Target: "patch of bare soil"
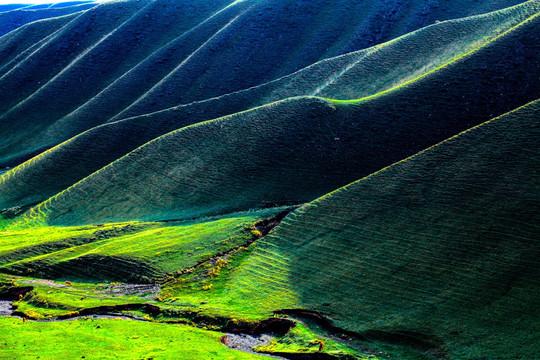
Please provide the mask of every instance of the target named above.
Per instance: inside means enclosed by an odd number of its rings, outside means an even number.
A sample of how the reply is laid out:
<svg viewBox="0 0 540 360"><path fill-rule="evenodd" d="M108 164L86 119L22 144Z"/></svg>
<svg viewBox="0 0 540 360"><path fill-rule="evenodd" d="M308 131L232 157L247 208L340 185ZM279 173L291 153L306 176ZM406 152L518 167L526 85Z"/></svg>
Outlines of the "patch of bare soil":
<svg viewBox="0 0 540 360"><path fill-rule="evenodd" d="M255 347L268 345L273 339L273 337L267 334L256 335L240 334L227 333L227 334L221 337L221 342L227 346L232 349L255 354L266 356L271 358L282 359L288 360L286 358L255 352L254 349Z"/></svg>
<svg viewBox="0 0 540 360"><path fill-rule="evenodd" d="M12 302L9 300L0 300L0 316L11 316L13 313Z"/></svg>
<svg viewBox="0 0 540 360"><path fill-rule="evenodd" d="M140 297L144 299L155 299L158 295L161 290L160 286L156 284L130 284L123 283L119 284L109 284L102 287L97 293L119 296L136 296Z"/></svg>

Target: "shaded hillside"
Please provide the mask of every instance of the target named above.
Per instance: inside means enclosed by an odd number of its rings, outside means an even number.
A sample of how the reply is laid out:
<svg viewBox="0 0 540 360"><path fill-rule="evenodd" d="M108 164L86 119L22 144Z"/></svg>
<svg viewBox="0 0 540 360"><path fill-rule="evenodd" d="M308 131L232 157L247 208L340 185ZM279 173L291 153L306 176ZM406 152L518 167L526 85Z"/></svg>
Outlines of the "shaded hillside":
<svg viewBox="0 0 540 360"><path fill-rule="evenodd" d="M125 22L145 4L145 2L128 1L119 3L105 3L85 12L63 27L38 48L9 68L4 68L0 78L0 110L5 117L7 111L38 90L50 80L68 67L73 60L87 52L89 48L109 33L118 27L117 22ZM7 129L11 124L2 122L2 128ZM63 41L55 41L60 37ZM24 127L19 127L22 133ZM32 24L29 30L36 25ZM3 42L4 37L0 38Z"/></svg>
<svg viewBox="0 0 540 360"><path fill-rule="evenodd" d="M96 6L97 3L90 1L62 7L50 7L51 4L47 4L45 8L36 9L33 7L25 7L21 9L14 9L3 12L0 7L0 37L17 28L34 21L66 15L86 10Z"/></svg>
<svg viewBox="0 0 540 360"><path fill-rule="evenodd" d="M0 51L3 55L0 58L0 71L3 72L13 67L21 60L37 49L46 42L48 38L80 14L74 14L42 20L34 23L28 26L24 26L3 36L0 41Z"/></svg>
<svg viewBox="0 0 540 360"><path fill-rule="evenodd" d="M478 3L455 7L455 2L444 1L435 6L428 0L406 3L392 1L351 3L347 1L323 1L300 3L293 1L228 1L206 2L159 0L154 2L136 1L119 1L100 4L78 17L34 52L0 74L0 129L5 135L0 151L4 164L13 164L109 119L137 115L230 93L276 79L322 59L364 48L399 36L428 24L430 16L443 20L515 4L516 0L487 5ZM92 109L103 109L93 113L94 120L90 123L70 121L47 131L50 126L66 115L86 108L88 102L99 99L103 104Z"/></svg>
<svg viewBox="0 0 540 360"><path fill-rule="evenodd" d="M538 47L529 24L518 28L489 44L490 40L513 27L539 11L540 2L534 1L518 7L482 16L437 24L381 46L325 60L278 80L253 88L221 97L174 108L148 115L136 117L94 128L8 172L0 179L1 207L6 208L39 202L59 192L146 142L167 132L198 122L245 110L251 107L292 96L306 94L317 94L335 98L365 97L399 85L432 71L426 78L386 95L380 99L367 102L372 115L361 115L367 122L379 117L393 116L387 104L392 103L400 113L413 115L416 110L425 117L453 117L469 124L476 124L532 100L538 93L538 82L530 76L530 72L539 72L538 65L523 66L524 58L538 56ZM66 118L60 123L67 127L68 122L92 122L92 113L83 116ZM480 109L472 115L470 109L461 108L462 98L475 99L471 106ZM512 93L513 97L497 104L500 92ZM424 141L425 147L444 139L441 132L436 139ZM519 78L530 87L515 88ZM451 135L466 128L463 123L454 133L449 129L445 134ZM63 129L54 125L49 133L56 134ZM414 107L408 105L412 97L418 100ZM442 99L447 103L440 107L433 106ZM456 114L448 113L447 108L457 108ZM430 90L424 92L423 87L428 82ZM501 58L499 53L515 54ZM421 150L421 145L415 146L413 152ZM447 68L434 70L448 63ZM387 160L382 160L381 166L387 165ZM467 51L472 53L460 59ZM448 86L457 82L460 86ZM476 77L469 76L476 71ZM356 177L367 174L363 172Z"/></svg>
<svg viewBox="0 0 540 360"><path fill-rule="evenodd" d="M51 224L84 224L135 219L156 220L196 217L245 210L270 204L290 204L306 202L406 157L488 119L494 114L502 113L540 96L540 81L530 77L530 73L540 73L540 63L527 61L538 57L540 47L535 36L540 26L539 17L534 17L479 50L411 83L381 95L358 101L333 101L314 98L294 98L178 130L156 139L92 175L34 209L29 217L45 217Z"/></svg>
<svg viewBox="0 0 540 360"><path fill-rule="evenodd" d="M536 172L540 167L540 155L538 150L540 102L535 102L484 124L312 202L291 214L268 236L257 242L253 253L228 280L216 283L217 289L203 295L213 307L251 316L280 308L293 309L299 308L320 313L337 327L356 332L361 339L387 339L422 348L451 359L535 359L540 357L538 334L540 271L537 260L540 255L540 182ZM180 291L170 296L180 296L180 301L196 302L198 294Z"/></svg>

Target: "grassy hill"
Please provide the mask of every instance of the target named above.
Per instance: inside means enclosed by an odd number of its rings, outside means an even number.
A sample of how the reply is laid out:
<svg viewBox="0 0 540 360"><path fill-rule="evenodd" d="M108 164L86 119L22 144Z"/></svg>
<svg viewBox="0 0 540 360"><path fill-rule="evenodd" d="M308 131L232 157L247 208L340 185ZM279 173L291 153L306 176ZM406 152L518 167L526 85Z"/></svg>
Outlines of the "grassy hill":
<svg viewBox="0 0 540 360"><path fill-rule="evenodd" d="M540 1L398 0L367 1L221 0L118 0L96 4L85 1L0 8L0 26L17 27L0 38L0 335L0 358L143 358L236 359L261 358L252 351L293 359L354 360L533 360L540 358L539 291L540 158L537 144L540 133Z"/></svg>
<svg viewBox="0 0 540 360"><path fill-rule="evenodd" d="M8 34L3 36L0 41L0 51L3 55L0 59L0 71L3 73L15 66L18 62L45 42L47 38L78 16L80 14L74 14L42 20L33 23L13 31Z"/></svg>
<svg viewBox="0 0 540 360"><path fill-rule="evenodd" d="M283 78L257 87L220 97L96 127L42 154L4 175L0 180L1 202L3 208L26 205L42 201L68 187L139 146L167 132L198 122L237 112L272 101L303 94L315 94L344 99L354 96L363 97L395 87L447 64L463 67L457 59L469 51L473 52L467 57L478 57L474 62L483 68L491 61L495 61L483 47L490 40L517 25L539 10L540 2L534 1L514 8L478 17L440 23L380 46L325 60ZM471 79L466 72L454 71L453 81L470 84L470 89L450 95L458 106L461 97L477 97L477 79ZM486 87L490 87L489 78L498 78L512 86L514 79L525 75L505 76L523 70L518 68L504 68L497 72L482 75ZM525 94L523 100L517 100L502 111L490 106L490 113L486 119L496 111L503 112L530 99L530 94ZM446 74L430 73L431 81L443 86ZM396 102L407 102L411 92L406 91ZM405 52L411 48L418 48L420 52ZM90 116L83 116L84 122L92 121ZM383 72L385 68L395 69L390 72ZM425 101L433 101L432 94ZM514 41L505 37L503 41L510 42Z"/></svg>
<svg viewBox="0 0 540 360"><path fill-rule="evenodd" d="M222 252L216 245L234 250L251 231L248 225L261 218L261 214L234 216L222 220L186 223L171 226L155 223L112 224L103 226L34 228L8 231L1 247L2 272L84 281L129 279L128 269L141 280L143 276L155 276L166 272L158 305L164 313L157 320L166 321L177 316L202 319L234 317L238 321L260 321L276 311L320 324L326 331L346 333L353 347L381 349L391 358L421 359L412 353L396 354L395 346L415 349L438 358L459 359L500 358L535 359L540 351L535 335L537 331L539 271L535 264L538 253L538 180L535 173L539 166L537 149L539 100L476 127L301 207L286 217L271 233L244 250L232 254L224 264L199 262L185 253L191 249L202 251L200 259L207 260ZM99 305L142 301L133 297L97 298L86 284L77 291L42 286L18 306L29 314L58 314ZM148 272L144 266L134 266L137 261L160 267ZM124 272L120 256L131 261ZM235 244L235 231L245 232ZM230 243L218 244L228 236ZM20 239L15 245L9 237ZM317 314L331 322L320 321ZM215 237L225 230L228 235ZM279 342L270 348L279 349Z"/></svg>
<svg viewBox="0 0 540 360"><path fill-rule="evenodd" d="M82 320L54 323L32 323L22 324L21 319L7 318L0 318L0 330L4 333L3 342L0 346L0 353L13 355L17 358L37 358L54 360L62 357L73 358L101 358L130 359L148 357L157 359L162 358L249 360L263 360L268 358L261 355L244 353L227 348L220 343L219 339L223 334L195 328L184 325L157 324L118 319Z"/></svg>
<svg viewBox="0 0 540 360"><path fill-rule="evenodd" d="M31 6L26 6L22 8L12 9L7 8L3 9L0 6L0 37L17 28L34 21L66 15L86 10L91 8L97 4L97 3L90 1L75 3L71 5L60 7L50 7L51 4L48 4L47 7L37 9Z"/></svg>
<svg viewBox="0 0 540 360"><path fill-rule="evenodd" d="M159 0L154 2L138 1L120 1L103 3L82 14L35 52L19 61L13 69L0 75L0 129L6 135L0 147L0 156L4 164L13 165L37 152L55 145L81 132L110 119L138 115L230 93L276 79L323 59L378 44L427 25L426 12L440 20L491 10L513 4L517 1L504 1L494 5L473 4L466 7L454 6L454 2L445 1L434 7L428 0L403 4L390 2L378 3L364 1L360 3L317 1L303 4L293 1L251 1L235 2L226 0L206 2ZM91 123L69 119L50 127L64 117L87 107L88 102L94 103ZM99 98L101 105L95 103Z"/></svg>
<svg viewBox="0 0 540 360"><path fill-rule="evenodd" d="M540 71L538 63L524 65L538 54L535 34L539 27L538 17L534 16L480 49L395 90L357 101L333 101L314 98L295 98L181 129L158 138L90 176L35 208L27 218L38 217L52 224L79 224L129 220L155 220L191 218L246 210L271 204L296 204L311 200L360 177L367 175L490 118L492 114L502 113L540 96L540 83L529 74ZM505 54L502 60L493 54Z"/></svg>
<svg viewBox="0 0 540 360"><path fill-rule="evenodd" d="M255 250L230 277L204 296L214 308L225 308L236 313L259 314L281 308L315 311L330 320L334 326L360 334L359 339L387 339L431 349L434 354L445 354L450 359L534 359L540 356L538 337L539 279L538 259L540 184L535 173L540 166L537 142L539 131L540 101L537 101L455 137L321 198L293 212L269 235L256 243ZM180 290L171 296L180 296L180 302L195 302L198 295Z"/></svg>
<svg viewBox="0 0 540 360"><path fill-rule="evenodd" d="M155 282L164 277L208 261L217 255L229 253L257 239L260 233L256 225L283 212L283 208L259 211L228 215L219 219L200 219L196 221L173 223L134 223L108 224L104 226L91 226L79 228L47 227L30 232L20 231L9 232L6 236L0 236L0 272L54 279L105 281Z"/></svg>

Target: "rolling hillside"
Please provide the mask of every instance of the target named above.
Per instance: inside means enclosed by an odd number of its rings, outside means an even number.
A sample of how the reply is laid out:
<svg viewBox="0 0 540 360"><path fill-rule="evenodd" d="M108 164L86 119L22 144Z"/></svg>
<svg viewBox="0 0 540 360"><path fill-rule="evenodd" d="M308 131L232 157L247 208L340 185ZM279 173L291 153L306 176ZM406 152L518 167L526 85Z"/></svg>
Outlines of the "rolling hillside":
<svg viewBox="0 0 540 360"><path fill-rule="evenodd" d="M51 279L78 279L98 281L126 281L138 283L149 283L158 281L162 278L179 270L187 269L250 243L258 238L256 224L272 218L285 210L282 208L235 214L218 219L201 219L197 221L174 223L140 223L114 224L103 227L65 228L44 228L31 233L22 231L0 240L0 271L13 274L36 276ZM14 237L18 239L17 244L10 242Z"/></svg>
<svg viewBox="0 0 540 360"><path fill-rule="evenodd" d="M28 23L50 18L58 17L83 11L91 8L98 3L91 1L79 1L81 2L66 3L66 6L52 6L48 4L43 7L29 6L28 5L15 9L11 9L6 6L3 9L0 5L0 37L5 34Z"/></svg>
<svg viewBox="0 0 540 360"><path fill-rule="evenodd" d="M540 18L533 16L482 48L413 82L377 96L357 101L334 101L308 97L293 98L226 117L177 130L152 141L90 176L31 210L27 218L37 218L50 224L66 225L135 220L153 220L182 219L222 214L276 204L297 204L311 200L358 178L369 174L488 119L494 114L503 113L540 96L540 80L530 77L530 71L540 73L540 63L534 69L523 65L540 53L536 37ZM506 54L502 61L492 54ZM521 91L514 91L519 83Z"/></svg>
<svg viewBox="0 0 540 360"><path fill-rule="evenodd" d="M359 339L389 339L454 359L534 359L540 356L538 333L540 270L537 265L539 232L540 181L535 173L540 166L538 148L540 102L537 101L452 138L447 141L325 196L293 212L269 235L256 243L255 250L234 273L211 293L202 294L212 306L246 316L260 315L278 309L293 309L284 313L300 316L294 309L306 309L328 318L334 326L357 333ZM181 288L171 296L179 296L181 302L195 303L199 294L188 294Z"/></svg>
<svg viewBox="0 0 540 360"><path fill-rule="evenodd" d="M8 173L0 180L1 206L7 208L26 205L45 200L146 142L175 129L195 123L234 113L292 96L315 94L338 99L350 99L366 97L389 89L421 76L439 67L452 62L470 51L481 59L490 54L476 52L489 41L540 11L540 2L532 1L517 7L481 16L440 23L382 45L322 61L278 80L242 91L209 100L176 107L162 111L96 127L42 154ZM68 123L80 122L86 124L95 121L95 112L103 109L102 103L96 100L96 107L91 107L87 112L81 109L59 122L48 131L56 135L66 129ZM489 77L502 77L500 73L483 75L487 86ZM456 81L460 81L467 74L460 74ZM413 47L418 52L406 52ZM404 95L400 101L407 101ZM388 67L393 71L385 71Z"/></svg>
<svg viewBox="0 0 540 360"><path fill-rule="evenodd" d="M427 0L405 4L392 1L377 3L366 1L356 4L345 1L299 3L295 1L182 1L159 0L155 1L119 1L103 3L81 14L39 48L0 74L0 129L6 136L0 147L1 163L12 165L85 130L109 120L152 112L174 106L202 100L255 86L291 73L322 59L365 48L394 38L434 22L514 5L517 1L504 1L489 5L478 3L468 7L456 6L450 1L441 2L436 6ZM67 115L86 108L88 101L93 104L93 123L68 122L47 132L48 128ZM25 120L24 125L18 121L22 116ZM104 103L95 107L97 99ZM351 24L343 28L342 23Z"/></svg>
<svg viewBox="0 0 540 360"><path fill-rule="evenodd" d="M115 0L97 3L85 0L40 5L0 4L0 358L261 359L264 354L292 360L539 360L540 356L540 246L540 153L540 0L357 0Z"/></svg>

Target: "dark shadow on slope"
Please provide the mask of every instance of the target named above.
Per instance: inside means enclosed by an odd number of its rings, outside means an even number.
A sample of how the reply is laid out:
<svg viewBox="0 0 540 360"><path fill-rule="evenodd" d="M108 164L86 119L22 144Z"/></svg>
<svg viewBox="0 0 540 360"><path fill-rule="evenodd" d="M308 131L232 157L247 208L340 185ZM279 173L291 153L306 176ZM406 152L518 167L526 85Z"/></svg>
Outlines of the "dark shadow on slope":
<svg viewBox="0 0 540 360"><path fill-rule="evenodd" d="M540 167L538 147L540 102L536 101L362 180L352 184L293 213L267 240L272 246L272 252L281 245L282 258L292 258L289 280L301 297L300 307L318 312L306 312L312 317L332 320L330 325L345 329L369 338L413 342L445 350L450 358L474 359L495 357L502 353L514 358L537 358L540 348L529 340L529 330L538 326L540 271L537 261L540 254L538 225L540 221L540 181L536 174ZM291 310L303 315L303 310Z"/></svg>

